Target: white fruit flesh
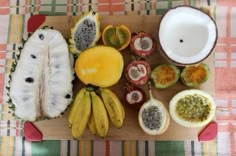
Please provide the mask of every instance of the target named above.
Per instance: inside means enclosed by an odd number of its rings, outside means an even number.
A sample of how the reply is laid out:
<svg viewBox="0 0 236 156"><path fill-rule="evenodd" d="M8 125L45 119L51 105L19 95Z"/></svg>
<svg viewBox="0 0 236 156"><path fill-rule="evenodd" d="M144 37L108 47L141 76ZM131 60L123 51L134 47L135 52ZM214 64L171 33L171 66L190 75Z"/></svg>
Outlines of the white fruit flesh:
<svg viewBox="0 0 236 156"><path fill-rule="evenodd" d="M15 70L12 74L12 78L10 92L10 96L15 107L15 115L25 120L34 121L37 117L46 116L51 118L59 116L67 107L70 103L72 99L72 90L73 70L72 68L67 44L62 35L58 31L49 29L45 30L40 29L35 32L28 40L25 44ZM27 82L27 78L32 82Z"/></svg>
<svg viewBox="0 0 236 156"><path fill-rule="evenodd" d="M146 67L142 64L138 64L138 65L130 67L129 71L128 69L128 74L131 79L135 81L137 81L141 79L141 78L146 76L147 72Z"/></svg>
<svg viewBox="0 0 236 156"><path fill-rule="evenodd" d="M161 102L157 100L152 97L151 92L150 95L150 99L143 104L139 111L139 113L138 118L140 127L144 130L143 131L150 135L156 135L164 133L167 129L169 124L169 115L165 107L162 102ZM156 107L158 111L153 114L159 113L159 119L154 119L156 117L157 117L156 115L152 116L148 115L147 117L149 118L148 120L149 122L157 122L157 120L160 120L159 124L160 124L158 129L151 129L151 128L146 126L144 122L143 113L146 110L144 109L154 108ZM150 121L149 120L149 119L154 118ZM156 124L158 123L153 123Z"/></svg>
<svg viewBox="0 0 236 156"><path fill-rule="evenodd" d="M142 101L143 97L143 95L140 91L136 90L132 91L131 92L127 94L127 101L131 104L137 103L141 101Z"/></svg>
<svg viewBox="0 0 236 156"><path fill-rule="evenodd" d="M182 64L192 64L201 61L207 57L212 50L215 45L216 40L217 36L217 30L216 25L212 19L208 15L197 9L192 8L182 6L184 7L179 7L169 10L164 16L160 24L159 34L159 38L161 46L168 58L173 61Z"/></svg>
<svg viewBox="0 0 236 156"><path fill-rule="evenodd" d="M137 38L134 42L134 46L136 50L149 51L151 50L153 46L153 42L151 38L147 37L143 37L141 38Z"/></svg>
<svg viewBox="0 0 236 156"><path fill-rule="evenodd" d="M169 110L170 114L174 121L183 126L188 127L199 127L203 126L207 124L213 119L215 115L215 111L216 107L214 101L214 99L207 93L203 91L194 89L189 89L191 90L185 90L181 92L180 92L173 97L170 102L169 106ZM206 118L202 121L197 122L192 122L183 118L179 115L178 114L176 110L178 101L189 95L194 96L199 95L206 98L207 100L208 107L210 108L209 112ZM192 107L196 104L190 104L192 105L188 107Z"/></svg>

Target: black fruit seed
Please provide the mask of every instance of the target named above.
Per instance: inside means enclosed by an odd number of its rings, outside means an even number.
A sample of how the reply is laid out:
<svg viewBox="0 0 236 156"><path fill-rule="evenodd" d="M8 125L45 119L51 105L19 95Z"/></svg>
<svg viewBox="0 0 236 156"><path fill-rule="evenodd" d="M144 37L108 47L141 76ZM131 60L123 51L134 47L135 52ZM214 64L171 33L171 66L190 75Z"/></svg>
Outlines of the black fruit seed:
<svg viewBox="0 0 236 156"><path fill-rule="evenodd" d="M71 96L70 94L66 94L65 98L69 99Z"/></svg>
<svg viewBox="0 0 236 156"><path fill-rule="evenodd" d="M35 80L31 77L28 77L24 80L29 83L33 83L34 81Z"/></svg>
<svg viewBox="0 0 236 156"><path fill-rule="evenodd" d="M39 37L42 41L44 39L44 35L43 34L39 34Z"/></svg>

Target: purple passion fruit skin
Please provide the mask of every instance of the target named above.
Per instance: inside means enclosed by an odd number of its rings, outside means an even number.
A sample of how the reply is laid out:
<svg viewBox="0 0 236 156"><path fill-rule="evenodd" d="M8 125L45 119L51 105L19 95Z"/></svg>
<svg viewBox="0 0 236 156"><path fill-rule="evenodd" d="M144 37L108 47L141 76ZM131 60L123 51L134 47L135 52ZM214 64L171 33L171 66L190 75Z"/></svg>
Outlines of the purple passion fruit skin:
<svg viewBox="0 0 236 156"><path fill-rule="evenodd" d="M169 64L164 64L157 66L152 72L151 74L151 78L156 88L160 89L164 89L172 86L177 82L180 76L180 71L176 66Z"/></svg>
<svg viewBox="0 0 236 156"><path fill-rule="evenodd" d="M207 64L203 63L201 63L197 65L188 66L183 69L180 77L183 84L189 87L197 87L201 85L207 81L209 77L210 73L210 70Z"/></svg>
<svg viewBox="0 0 236 156"><path fill-rule="evenodd" d="M132 62L126 67L125 74L126 79L131 83L137 85L142 85L146 84L150 77L151 72L151 68L149 64L145 61L134 61Z"/></svg>
<svg viewBox="0 0 236 156"><path fill-rule="evenodd" d="M151 34L144 32L138 32L140 33L135 33L132 37L130 43L130 49L137 55L141 57L145 57L151 54L155 50L156 46L156 42L154 38Z"/></svg>

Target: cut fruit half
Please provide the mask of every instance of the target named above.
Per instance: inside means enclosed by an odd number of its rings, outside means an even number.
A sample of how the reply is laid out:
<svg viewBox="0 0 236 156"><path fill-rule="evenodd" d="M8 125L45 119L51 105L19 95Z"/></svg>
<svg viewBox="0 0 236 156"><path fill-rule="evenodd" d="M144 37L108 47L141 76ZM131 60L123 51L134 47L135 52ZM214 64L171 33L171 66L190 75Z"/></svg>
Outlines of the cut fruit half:
<svg viewBox="0 0 236 156"><path fill-rule="evenodd" d="M108 46L111 46L115 48L120 51L124 49L129 45L131 37L131 33L128 27L124 25L117 26L109 25L105 27L102 34L102 39L104 44Z"/></svg>
<svg viewBox="0 0 236 156"><path fill-rule="evenodd" d="M133 84L138 85L142 85L146 84L150 77L151 69L150 65L145 61L140 61L142 60L138 61L136 60L132 62L126 67L126 70L125 75L128 81Z"/></svg>
<svg viewBox="0 0 236 156"><path fill-rule="evenodd" d="M143 131L148 134L151 135L158 135L162 134L168 129L170 120L169 114L167 110L162 102L156 99L152 96L151 90L149 91L150 97L150 99L143 104L139 111L138 120L139 120L139 124Z"/></svg>
<svg viewBox="0 0 236 156"><path fill-rule="evenodd" d="M210 71L208 65L203 63L199 63L201 64L191 66L187 66L182 70L181 75L181 80L186 86L193 87L197 87L199 86L208 80L210 73Z"/></svg>
<svg viewBox="0 0 236 156"><path fill-rule="evenodd" d="M170 87L175 84L178 80L180 76L180 71L176 66L169 64L163 64L158 66L152 71L151 76L152 81L153 81L156 88L162 89Z"/></svg>
<svg viewBox="0 0 236 156"><path fill-rule="evenodd" d="M135 33L132 37L130 44L130 49L137 55L143 57L150 55L154 51L156 47L156 43L155 40L151 34L144 32L138 32L140 33Z"/></svg>
<svg viewBox="0 0 236 156"><path fill-rule="evenodd" d="M215 114L215 110L216 108L214 100L212 96L205 92L200 90L195 89L191 89L189 90L185 90L178 93L172 98L169 104L169 111L171 116L174 121L183 126L188 127L200 127L205 125L209 123L214 118Z"/></svg>
<svg viewBox="0 0 236 156"><path fill-rule="evenodd" d="M217 38L217 29L215 21L210 16L199 9L188 6L180 6L175 8L170 9L161 19L158 34L161 50L161 54L170 62L182 66L194 64L201 62L209 56L214 48L216 44Z"/></svg>

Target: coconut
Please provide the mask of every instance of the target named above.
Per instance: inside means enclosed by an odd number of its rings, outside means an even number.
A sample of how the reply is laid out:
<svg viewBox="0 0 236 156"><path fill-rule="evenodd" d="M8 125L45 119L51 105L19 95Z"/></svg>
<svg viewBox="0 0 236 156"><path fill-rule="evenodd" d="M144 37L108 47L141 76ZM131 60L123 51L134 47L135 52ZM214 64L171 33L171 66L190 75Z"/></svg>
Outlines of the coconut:
<svg viewBox="0 0 236 156"><path fill-rule="evenodd" d="M159 44L160 42L161 53L169 62L178 65L183 66L187 65L196 64L202 61L208 57L211 53L216 45L217 37L217 27L215 22L212 17L207 14L199 9L188 6L180 6L171 9L164 14L160 22L158 34Z"/></svg>

